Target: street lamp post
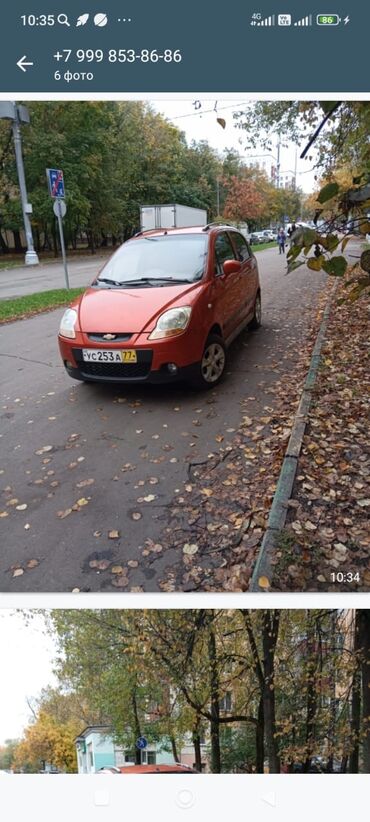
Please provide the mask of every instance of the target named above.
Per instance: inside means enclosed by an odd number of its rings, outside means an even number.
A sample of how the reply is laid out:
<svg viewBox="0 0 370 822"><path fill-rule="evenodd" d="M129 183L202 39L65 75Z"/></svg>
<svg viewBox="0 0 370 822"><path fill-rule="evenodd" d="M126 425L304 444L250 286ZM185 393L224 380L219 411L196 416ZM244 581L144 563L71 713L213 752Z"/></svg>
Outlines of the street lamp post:
<svg viewBox="0 0 370 822"><path fill-rule="evenodd" d="M29 216L32 212L32 206L28 202L22 151L20 122L29 123L29 117L28 110L23 106L18 106L12 102L2 102L0 105L0 119L8 119L12 121L12 128L18 177L24 225L27 247L25 258L26 265L37 265L39 262L38 256L34 248L31 225Z"/></svg>

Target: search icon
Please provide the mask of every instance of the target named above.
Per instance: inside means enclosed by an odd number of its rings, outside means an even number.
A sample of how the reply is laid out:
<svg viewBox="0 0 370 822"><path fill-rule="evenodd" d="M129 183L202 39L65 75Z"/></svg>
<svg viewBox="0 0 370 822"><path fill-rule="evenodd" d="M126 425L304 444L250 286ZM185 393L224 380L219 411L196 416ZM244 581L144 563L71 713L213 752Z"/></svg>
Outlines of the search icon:
<svg viewBox="0 0 370 822"><path fill-rule="evenodd" d="M70 27L70 24L68 20L68 16L65 14L59 14L57 18L58 23L64 25L66 25Z"/></svg>

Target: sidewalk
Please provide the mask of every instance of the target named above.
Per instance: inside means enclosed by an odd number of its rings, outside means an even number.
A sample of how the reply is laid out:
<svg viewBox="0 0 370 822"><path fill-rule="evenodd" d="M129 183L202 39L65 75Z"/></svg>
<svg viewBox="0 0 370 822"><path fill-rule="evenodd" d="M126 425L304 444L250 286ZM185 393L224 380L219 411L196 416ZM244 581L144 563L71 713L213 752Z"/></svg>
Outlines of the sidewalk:
<svg viewBox="0 0 370 822"><path fill-rule="evenodd" d="M62 260L57 260L34 266L23 266L0 270L0 299L7 299L65 287L65 278ZM94 255L88 255L68 260L68 269L71 288L87 286L102 267L110 255L101 253Z"/></svg>
<svg viewBox="0 0 370 822"><path fill-rule="evenodd" d="M369 422L370 416L369 329L370 295L364 295L356 302L339 302L346 294L345 284L341 283L331 309L322 356L302 448L286 526L279 538L272 590L309 591L370 590L370 537L369 524L370 502L370 461Z"/></svg>

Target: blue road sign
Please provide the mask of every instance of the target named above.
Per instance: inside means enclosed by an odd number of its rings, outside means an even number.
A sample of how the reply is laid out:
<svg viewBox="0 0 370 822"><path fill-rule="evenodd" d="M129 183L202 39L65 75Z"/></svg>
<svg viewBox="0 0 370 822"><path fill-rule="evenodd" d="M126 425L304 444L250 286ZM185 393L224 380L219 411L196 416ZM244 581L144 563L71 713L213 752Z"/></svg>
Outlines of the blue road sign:
<svg viewBox="0 0 370 822"><path fill-rule="evenodd" d="M50 196L53 198L64 199L65 195L64 178L63 171L59 169L46 169Z"/></svg>
<svg viewBox="0 0 370 822"><path fill-rule="evenodd" d="M136 742L136 747L141 750L146 748L148 744L147 739L144 737L142 736L138 738Z"/></svg>

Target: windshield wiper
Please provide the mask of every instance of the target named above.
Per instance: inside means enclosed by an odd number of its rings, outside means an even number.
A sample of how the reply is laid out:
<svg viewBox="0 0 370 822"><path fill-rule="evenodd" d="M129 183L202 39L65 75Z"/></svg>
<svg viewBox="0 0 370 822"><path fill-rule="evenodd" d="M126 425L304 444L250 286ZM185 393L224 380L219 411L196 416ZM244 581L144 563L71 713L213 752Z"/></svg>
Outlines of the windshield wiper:
<svg viewBox="0 0 370 822"><path fill-rule="evenodd" d="M118 281L107 278L97 278L96 283L104 283L111 284L115 286L119 287L123 284L119 282Z"/></svg>
<svg viewBox="0 0 370 822"><path fill-rule="evenodd" d="M194 280L186 279L179 279L172 277L156 277L144 277L133 280L128 280L122 281L121 285L133 285L165 283L192 283Z"/></svg>

